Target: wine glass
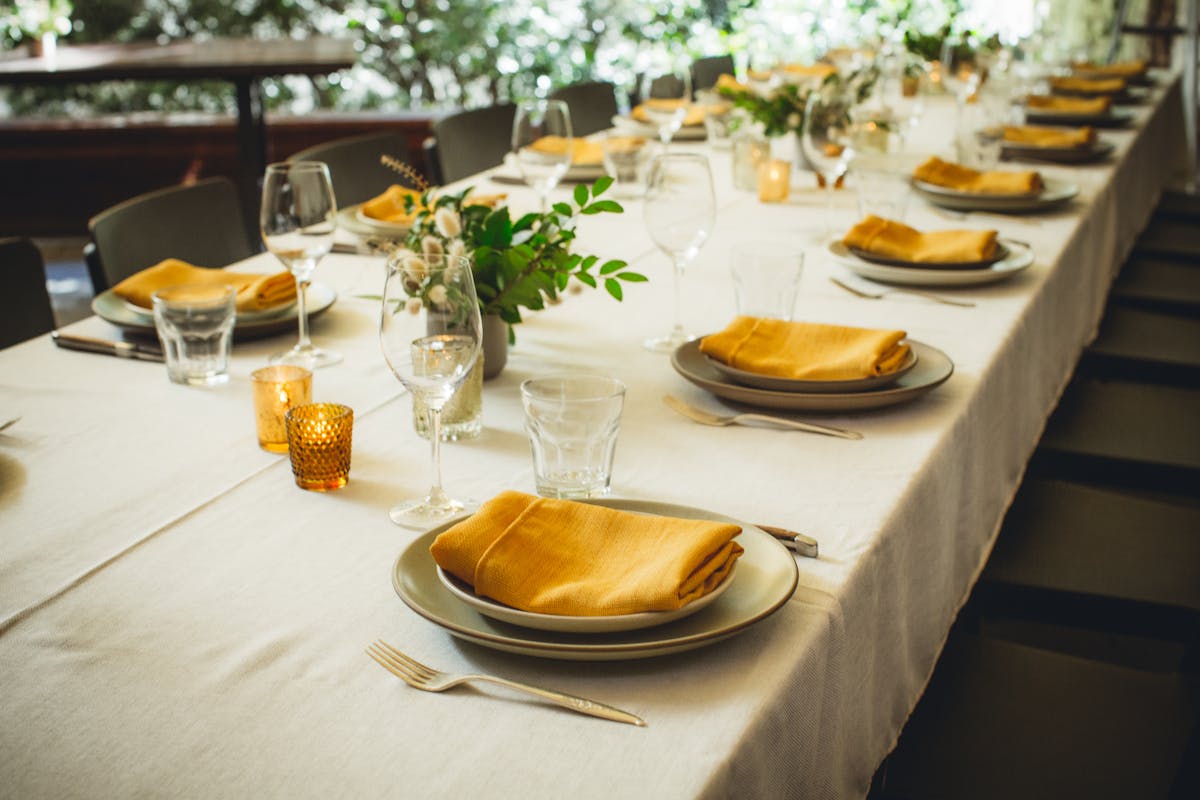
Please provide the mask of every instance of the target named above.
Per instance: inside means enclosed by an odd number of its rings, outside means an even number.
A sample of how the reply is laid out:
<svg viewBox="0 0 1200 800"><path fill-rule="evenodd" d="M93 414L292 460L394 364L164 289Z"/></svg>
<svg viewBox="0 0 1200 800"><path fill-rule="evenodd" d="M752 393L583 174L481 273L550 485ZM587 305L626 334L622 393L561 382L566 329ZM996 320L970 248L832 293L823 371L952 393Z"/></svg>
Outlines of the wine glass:
<svg viewBox="0 0 1200 800"><path fill-rule="evenodd" d="M451 498L442 487L440 457L442 409L471 372L481 353L482 322L469 258L464 257L419 255L400 249L388 258L381 310L380 339L384 357L393 374L413 396L414 402L421 400L428 409L433 472L432 486L424 498L407 500L390 509L389 516L398 525L423 531L470 509L471 503Z"/></svg>
<svg viewBox="0 0 1200 800"><path fill-rule="evenodd" d="M952 93L960 108L977 91L984 78L984 70L982 61L971 47L966 36L946 36L943 43L940 60L942 80L947 90Z"/></svg>
<svg viewBox="0 0 1200 800"><path fill-rule="evenodd" d="M538 193L542 213L547 212L549 194L566 173L572 163L573 137L569 109L565 102L553 100L530 100L519 103L514 119L512 137L512 149L525 182ZM556 137L556 142L545 137Z"/></svg>
<svg viewBox="0 0 1200 800"><path fill-rule="evenodd" d="M674 326L666 336L645 340L644 347L655 352L670 352L695 337L685 333L681 320L680 285L685 268L696 256L714 228L716 209L711 171L707 157L699 154L664 153L655 157L649 169L644 204L644 216L651 239L672 260L674 268Z"/></svg>
<svg viewBox="0 0 1200 800"><path fill-rule="evenodd" d="M651 124L657 128L659 137L665 151L673 137L683 125L690 107L692 96L690 69L686 66L675 64L663 64L642 74L639 87L639 96L641 100L641 109Z"/></svg>
<svg viewBox="0 0 1200 800"><path fill-rule="evenodd" d="M340 363L342 355L314 346L309 337L306 303L306 292L317 264L332 248L337 224L335 200L327 164L320 162L301 161L292 163L275 163L267 166L263 185L260 218L260 232L266 248L278 258L294 276L297 286L297 314L300 340L290 350L270 356L269 363L296 365L311 369Z"/></svg>
<svg viewBox="0 0 1200 800"><path fill-rule="evenodd" d="M852 113L857 99L853 90L837 82L829 82L809 94L801 131L801 146L806 159L824 180L827 198L825 228L825 237L831 236L833 230L832 219L835 184L846 174L856 153L854 144L855 124Z"/></svg>

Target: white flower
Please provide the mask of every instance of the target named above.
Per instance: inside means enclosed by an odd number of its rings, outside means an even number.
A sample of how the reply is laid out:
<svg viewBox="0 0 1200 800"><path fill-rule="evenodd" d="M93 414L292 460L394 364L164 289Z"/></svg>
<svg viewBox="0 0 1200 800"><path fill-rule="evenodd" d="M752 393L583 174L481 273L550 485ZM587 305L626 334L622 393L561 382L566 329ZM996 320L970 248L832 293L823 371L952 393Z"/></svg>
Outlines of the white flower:
<svg viewBox="0 0 1200 800"><path fill-rule="evenodd" d="M424 280L429 275L429 268L427 263L424 258L415 254L409 254L399 262L401 268L412 278L419 282Z"/></svg>
<svg viewBox="0 0 1200 800"><path fill-rule="evenodd" d="M406 310L411 314L415 315L419 313L423 306L422 299L415 297L410 297L406 302Z"/></svg>
<svg viewBox="0 0 1200 800"><path fill-rule="evenodd" d="M450 260L456 262L461 258L465 258L467 253L465 243L460 239L455 239L450 242L447 255Z"/></svg>
<svg viewBox="0 0 1200 800"><path fill-rule="evenodd" d="M437 237L431 236L425 236L422 240L422 249L424 257L430 260L435 261L444 255L444 249L442 243Z"/></svg>
<svg viewBox="0 0 1200 800"><path fill-rule="evenodd" d="M430 288L427 297L428 301L433 305L437 307L446 307L448 296L446 286L439 284Z"/></svg>
<svg viewBox="0 0 1200 800"><path fill-rule="evenodd" d="M455 210L444 206L437 209L434 216L435 227L442 236L448 239L452 239L459 236L462 228L460 219Z"/></svg>
<svg viewBox="0 0 1200 800"><path fill-rule="evenodd" d="M801 122L801 118L799 113L791 113L787 119L787 127L790 129L799 129Z"/></svg>

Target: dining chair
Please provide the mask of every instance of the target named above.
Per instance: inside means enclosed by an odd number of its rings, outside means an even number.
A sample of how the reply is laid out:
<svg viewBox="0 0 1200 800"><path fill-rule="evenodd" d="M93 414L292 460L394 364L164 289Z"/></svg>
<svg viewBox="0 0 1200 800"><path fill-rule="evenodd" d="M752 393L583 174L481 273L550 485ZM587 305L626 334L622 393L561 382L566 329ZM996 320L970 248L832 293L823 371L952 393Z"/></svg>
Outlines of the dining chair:
<svg viewBox="0 0 1200 800"><path fill-rule="evenodd" d="M619 108L616 88L612 83L596 81L572 84L552 91L549 95L549 99L562 101L566 103L570 112L573 132L574 136L586 136L612 127L612 118L618 114Z"/></svg>
<svg viewBox="0 0 1200 800"><path fill-rule="evenodd" d="M724 74L735 75L735 64L732 55L726 55L705 57L694 60L692 66L692 87L694 92L715 86L720 76Z"/></svg>
<svg viewBox="0 0 1200 800"><path fill-rule="evenodd" d="M237 187L227 178L218 176L146 193L120 203L92 217L87 224L91 239L87 262L94 289L97 294L133 274L168 258L177 258L200 267L223 267L252 255L260 249L248 234Z"/></svg>
<svg viewBox="0 0 1200 800"><path fill-rule="evenodd" d="M439 183L450 183L501 164L511 148L512 129L516 109L515 105L507 103L454 113L433 123L431 142L426 145L428 155L434 164Z"/></svg>
<svg viewBox="0 0 1200 800"><path fill-rule="evenodd" d="M0 293L0 350L55 329L55 321L46 282L44 263L40 252L30 239L20 237L0 238L0 277L6 290Z"/></svg>
<svg viewBox="0 0 1200 800"><path fill-rule="evenodd" d="M381 162L381 156L390 156L403 163L411 164L405 135L394 132L382 132L341 138L301 150L290 157L288 161L320 161L328 165L338 206L344 207L360 203L382 194L394 183L408 183Z"/></svg>

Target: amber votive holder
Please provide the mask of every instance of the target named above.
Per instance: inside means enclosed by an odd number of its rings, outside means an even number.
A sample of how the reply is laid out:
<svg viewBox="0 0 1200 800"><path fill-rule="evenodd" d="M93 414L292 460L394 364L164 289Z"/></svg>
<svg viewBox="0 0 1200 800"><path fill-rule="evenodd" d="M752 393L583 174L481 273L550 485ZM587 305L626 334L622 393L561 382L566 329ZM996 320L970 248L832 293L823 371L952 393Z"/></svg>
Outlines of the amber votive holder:
<svg viewBox="0 0 1200 800"><path fill-rule="evenodd" d="M783 160L764 160L757 165L757 177L758 199L763 202L782 202L787 200L790 192L790 182L791 162Z"/></svg>
<svg viewBox="0 0 1200 800"><path fill-rule="evenodd" d="M251 374L256 426L259 445L265 450L275 453L286 453L288 449L285 415L292 407L312 403L312 372L302 367L287 365L262 367Z"/></svg>
<svg viewBox="0 0 1200 800"><path fill-rule="evenodd" d="M331 403L315 403L293 407L285 415L289 457L296 483L302 490L325 491L339 489L347 484L350 470L353 420L353 410L347 406Z"/></svg>

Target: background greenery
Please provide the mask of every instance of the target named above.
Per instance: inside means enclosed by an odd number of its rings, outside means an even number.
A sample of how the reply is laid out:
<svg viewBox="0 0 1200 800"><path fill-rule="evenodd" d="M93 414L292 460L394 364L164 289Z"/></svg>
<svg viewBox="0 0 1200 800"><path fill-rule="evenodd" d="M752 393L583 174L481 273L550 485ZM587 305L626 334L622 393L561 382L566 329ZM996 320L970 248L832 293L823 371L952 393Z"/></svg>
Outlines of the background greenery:
<svg viewBox="0 0 1200 800"><path fill-rule="evenodd" d="M996 32L996 19L985 8L990 0L515 0L103 0L75 0L67 42L152 41L223 36L302 37L318 34L354 37L361 53L356 69L322 79L292 78L265 82L267 107L302 113L316 108L334 110L442 108L472 106L545 92L552 87L587 79L600 79L631 87L642 62L663 52L690 57L735 52L744 64L766 64L781 60L811 60L832 47L884 40L908 41L913 50L934 48L951 26L986 35ZM233 111L230 94L223 85L129 82L50 89L10 90L0 98L0 110L13 115L67 115L130 111ZM0 47L11 48L25 44L19 14L33 4L64 0L0 0ZM1034 0L1008 0L1004 5L1034 9Z"/></svg>

